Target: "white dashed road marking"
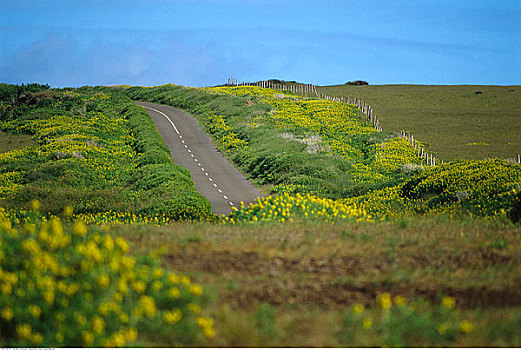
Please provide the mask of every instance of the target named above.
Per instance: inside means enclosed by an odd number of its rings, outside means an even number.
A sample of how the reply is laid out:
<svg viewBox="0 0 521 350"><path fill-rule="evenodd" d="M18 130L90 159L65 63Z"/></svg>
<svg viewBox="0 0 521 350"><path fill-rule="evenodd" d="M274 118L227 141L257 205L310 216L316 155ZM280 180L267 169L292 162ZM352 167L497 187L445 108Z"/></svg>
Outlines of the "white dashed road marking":
<svg viewBox="0 0 521 350"><path fill-rule="evenodd" d="M191 151L186 144L184 140L182 140L183 138L173 121L164 113L154 108L143 106L144 108L155 111L163 116L167 119L174 129L176 133L179 137L180 138L182 143L187 150L190 155L195 160L193 161L198 162L198 159L194 157L194 156ZM205 170L205 168L201 167L201 163L197 163L198 166L200 166L202 171L205 172L205 176L207 176L210 182L213 182L213 180ZM223 193L223 191L219 188L217 189L219 193ZM215 183L212 185L216 188L219 186ZM225 195L223 195L224 200L229 198ZM230 201L229 204L232 206L234 206L233 202Z"/></svg>
<svg viewBox="0 0 521 350"><path fill-rule="evenodd" d="M164 113L154 108L149 107L145 107L145 108L150 109L164 116L170 123L173 127L176 133L179 134L179 132L177 128L171 119Z"/></svg>

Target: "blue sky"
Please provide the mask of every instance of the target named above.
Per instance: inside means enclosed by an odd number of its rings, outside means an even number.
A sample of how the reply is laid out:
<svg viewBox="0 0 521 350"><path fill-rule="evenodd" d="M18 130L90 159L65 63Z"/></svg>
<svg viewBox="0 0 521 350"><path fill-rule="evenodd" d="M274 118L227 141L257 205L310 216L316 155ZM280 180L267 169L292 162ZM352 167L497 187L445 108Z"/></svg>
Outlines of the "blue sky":
<svg viewBox="0 0 521 350"><path fill-rule="evenodd" d="M110 84L153 85L172 83L190 86L206 86L224 83L230 75L246 81L279 78L323 85L339 84L362 78L372 84L476 84L521 85L521 0L439 0L351 1L316 0L306 1L282 0L104 0L68 1L0 0L0 83L48 83L55 87Z"/></svg>

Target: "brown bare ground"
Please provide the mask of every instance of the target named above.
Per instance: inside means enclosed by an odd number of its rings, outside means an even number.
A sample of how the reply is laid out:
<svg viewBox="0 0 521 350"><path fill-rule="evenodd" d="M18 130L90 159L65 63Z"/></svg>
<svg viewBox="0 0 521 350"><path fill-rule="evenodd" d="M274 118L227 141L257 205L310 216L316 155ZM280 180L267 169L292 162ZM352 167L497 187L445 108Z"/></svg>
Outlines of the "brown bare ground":
<svg viewBox="0 0 521 350"><path fill-rule="evenodd" d="M220 302L245 309L250 309L264 302L274 305L305 305L326 308L342 308L355 303L374 304L376 295L385 292L404 295L410 298L420 297L435 301L442 295L456 296L459 307L521 306L521 229L517 227L495 228L480 224L447 222L413 221L405 228L393 223L367 224L348 223L340 225L297 223L282 225L250 225L238 226L176 224L129 237L141 250L163 249L162 259L165 267L194 276L202 283L213 286L218 292Z"/></svg>

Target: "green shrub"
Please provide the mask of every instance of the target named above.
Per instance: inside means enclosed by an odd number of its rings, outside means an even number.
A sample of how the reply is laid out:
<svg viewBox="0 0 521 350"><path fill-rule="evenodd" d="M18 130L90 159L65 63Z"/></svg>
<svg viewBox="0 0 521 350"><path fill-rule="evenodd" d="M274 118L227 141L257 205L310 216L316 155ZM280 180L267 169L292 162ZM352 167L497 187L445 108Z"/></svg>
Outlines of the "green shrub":
<svg viewBox="0 0 521 350"><path fill-rule="evenodd" d="M469 321L463 320L455 306L455 299L451 297L443 297L439 305L432 305L420 299L412 302L401 296L396 296L393 301L390 294L386 293L377 296L378 308L366 309L362 304L356 304L344 312L342 331L340 335L345 346L355 346L359 344L366 346L400 347L421 346L448 346L458 336L472 332L473 326Z"/></svg>

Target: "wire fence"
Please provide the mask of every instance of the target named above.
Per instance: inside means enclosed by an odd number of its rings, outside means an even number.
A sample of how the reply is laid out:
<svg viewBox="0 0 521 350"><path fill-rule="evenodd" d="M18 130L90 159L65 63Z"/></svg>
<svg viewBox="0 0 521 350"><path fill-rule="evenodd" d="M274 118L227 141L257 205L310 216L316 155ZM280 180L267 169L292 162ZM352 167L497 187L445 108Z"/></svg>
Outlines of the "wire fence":
<svg viewBox="0 0 521 350"><path fill-rule="evenodd" d="M376 116L371 106L360 99L356 97L333 97L318 92L316 85L312 84L288 83L273 81L244 82L230 76L227 85L232 86L255 86L290 92L297 94L315 94L316 98L326 100L355 105L361 112L372 124L377 131L382 131L379 120ZM425 149L424 144L420 142L409 132L402 130L399 135L406 140L414 149L418 157L425 161L426 165L431 166L435 166L438 164L444 164L443 160L439 160L431 153ZM507 160L521 165L521 154L517 154L515 157Z"/></svg>

